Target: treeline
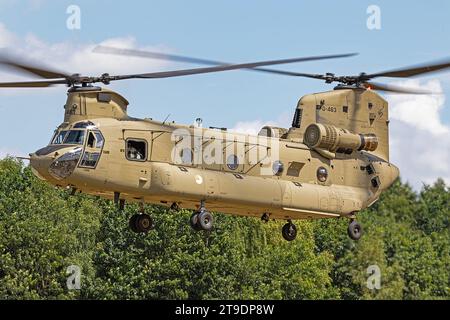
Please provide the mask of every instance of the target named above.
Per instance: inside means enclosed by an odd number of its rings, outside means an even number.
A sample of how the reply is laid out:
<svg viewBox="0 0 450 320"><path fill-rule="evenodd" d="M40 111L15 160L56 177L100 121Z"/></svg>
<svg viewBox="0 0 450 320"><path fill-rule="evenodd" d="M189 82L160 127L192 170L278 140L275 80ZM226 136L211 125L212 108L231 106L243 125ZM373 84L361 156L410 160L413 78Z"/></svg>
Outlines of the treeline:
<svg viewBox="0 0 450 320"><path fill-rule="evenodd" d="M418 195L409 186L398 181L373 207L360 214L359 219L366 232L358 243L349 240L346 231L348 220L342 219L297 222L299 238L291 243L283 241L280 230L283 222L263 224L259 219L234 217L216 213L215 231L208 233L195 233L189 228L189 211L176 212L157 206L147 206L158 227L147 235L133 234L128 227L128 218L138 210L137 205L127 205L125 212L119 212L110 201L84 195L72 196L65 190L55 188L35 178L28 167L12 159L0 160L0 299L450 299L450 190L441 179L431 186L425 186ZM67 268L74 265L81 269L81 290L67 289Z"/></svg>

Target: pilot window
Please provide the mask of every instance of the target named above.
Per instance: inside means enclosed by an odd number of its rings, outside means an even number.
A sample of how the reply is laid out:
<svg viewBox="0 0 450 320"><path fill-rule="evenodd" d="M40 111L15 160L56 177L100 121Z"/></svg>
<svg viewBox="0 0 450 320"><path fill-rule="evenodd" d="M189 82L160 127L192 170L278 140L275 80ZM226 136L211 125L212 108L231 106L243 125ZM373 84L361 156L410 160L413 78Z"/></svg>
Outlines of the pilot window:
<svg viewBox="0 0 450 320"><path fill-rule="evenodd" d="M64 142L64 144L76 144L81 145L84 143L85 131L83 130L71 130L66 136Z"/></svg>
<svg viewBox="0 0 450 320"><path fill-rule="evenodd" d="M65 137L68 131L62 131L60 132L55 134L55 135L51 143L52 144L63 144L64 140Z"/></svg>
<svg viewBox="0 0 450 320"><path fill-rule="evenodd" d="M128 160L135 161L145 161L147 157L147 142L143 140L139 140L129 139L126 142L126 157Z"/></svg>

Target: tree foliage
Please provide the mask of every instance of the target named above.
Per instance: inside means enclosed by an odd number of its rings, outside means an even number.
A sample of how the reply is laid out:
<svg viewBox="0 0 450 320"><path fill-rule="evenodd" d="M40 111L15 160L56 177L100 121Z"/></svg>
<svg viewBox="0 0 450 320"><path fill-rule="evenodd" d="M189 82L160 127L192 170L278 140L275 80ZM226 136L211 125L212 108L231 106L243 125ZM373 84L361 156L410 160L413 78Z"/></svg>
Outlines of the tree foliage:
<svg viewBox="0 0 450 320"><path fill-rule="evenodd" d="M450 190L441 179L431 186L425 186L418 195L409 186L398 181L374 206L361 213L359 219L365 228L365 236L357 243L348 239L346 233L347 223L345 219L298 221L298 239L289 243L281 238L281 222L264 224L257 219L216 214L215 229L209 233L192 231L188 223L191 213L184 210L177 212L158 206L146 206L146 210L155 220L158 228L146 235L132 233L128 227L128 218L139 209L131 203L120 213L110 201L79 194L72 196L65 190L55 188L35 178L28 167L12 159L0 160L0 299L450 299L450 236L449 219ZM81 267L81 290L67 290L67 268L72 265ZM368 289L367 284L369 266L376 266L380 271L380 289Z"/></svg>

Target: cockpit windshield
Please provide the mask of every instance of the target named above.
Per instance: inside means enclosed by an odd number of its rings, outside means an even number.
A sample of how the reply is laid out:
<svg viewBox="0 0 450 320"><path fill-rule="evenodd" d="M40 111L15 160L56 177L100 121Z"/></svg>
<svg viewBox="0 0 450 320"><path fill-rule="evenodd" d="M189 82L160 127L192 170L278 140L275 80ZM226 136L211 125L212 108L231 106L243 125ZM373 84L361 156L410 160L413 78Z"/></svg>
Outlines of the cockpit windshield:
<svg viewBox="0 0 450 320"><path fill-rule="evenodd" d="M82 145L84 144L85 134L85 130L72 130L68 131L61 131L56 133L51 143L52 144L71 144Z"/></svg>

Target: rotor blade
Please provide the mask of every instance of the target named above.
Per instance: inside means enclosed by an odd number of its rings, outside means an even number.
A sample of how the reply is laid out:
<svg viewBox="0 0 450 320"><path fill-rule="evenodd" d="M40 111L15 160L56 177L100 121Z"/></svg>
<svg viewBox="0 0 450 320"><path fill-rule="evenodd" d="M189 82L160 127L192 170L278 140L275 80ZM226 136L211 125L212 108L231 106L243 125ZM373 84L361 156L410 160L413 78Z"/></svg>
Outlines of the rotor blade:
<svg viewBox="0 0 450 320"><path fill-rule="evenodd" d="M221 65L213 67L201 68L178 70L173 71L157 72L141 74L125 75L114 76L110 77L111 81L117 80L132 79L138 79L136 78L144 79L167 78L174 77L209 73L235 70L242 69L250 69L262 66L293 63L300 62L308 61L329 59L347 56L350 55L326 55L324 56L318 56L297 58L277 60L264 61L258 62L237 64L227 65Z"/></svg>
<svg viewBox="0 0 450 320"><path fill-rule="evenodd" d="M450 58L436 62L425 63L425 64L414 66L393 70L372 74L363 75L365 78L366 76L368 80L376 77L394 77L403 78L416 76L420 75L434 72L443 71L446 69L450 68Z"/></svg>
<svg viewBox="0 0 450 320"><path fill-rule="evenodd" d="M69 74L54 70L48 67L32 62L24 61L20 58L12 55L2 53L4 54L0 54L0 64L1 64L9 68L30 73L42 78L48 79L63 78L67 78L71 76Z"/></svg>
<svg viewBox="0 0 450 320"><path fill-rule="evenodd" d="M363 86L370 90L384 91L389 92L405 94L438 94L440 93L430 91L425 89L417 88L406 87L400 86L383 84L379 83L370 82L366 82L362 84L364 85Z"/></svg>
<svg viewBox="0 0 450 320"><path fill-rule="evenodd" d="M110 54L122 56L132 56L137 57L172 61L192 63L215 66L220 65L231 65L230 63L213 60L189 57L177 55L162 53L138 50L130 49L125 49L106 46L101 46L101 45L94 48L93 52L98 53ZM323 79L323 76L319 75L300 73L286 71L261 68L256 67L249 70L284 75L302 77L306 77L318 79ZM312 57L308 60L316 60L351 57L357 55L357 53L352 53L348 54L345 54L329 56L316 57Z"/></svg>
<svg viewBox="0 0 450 320"><path fill-rule="evenodd" d="M0 88L30 88L47 87L60 84L67 84L67 80L65 79L52 79L48 80L38 80L34 81L12 82L0 82Z"/></svg>

